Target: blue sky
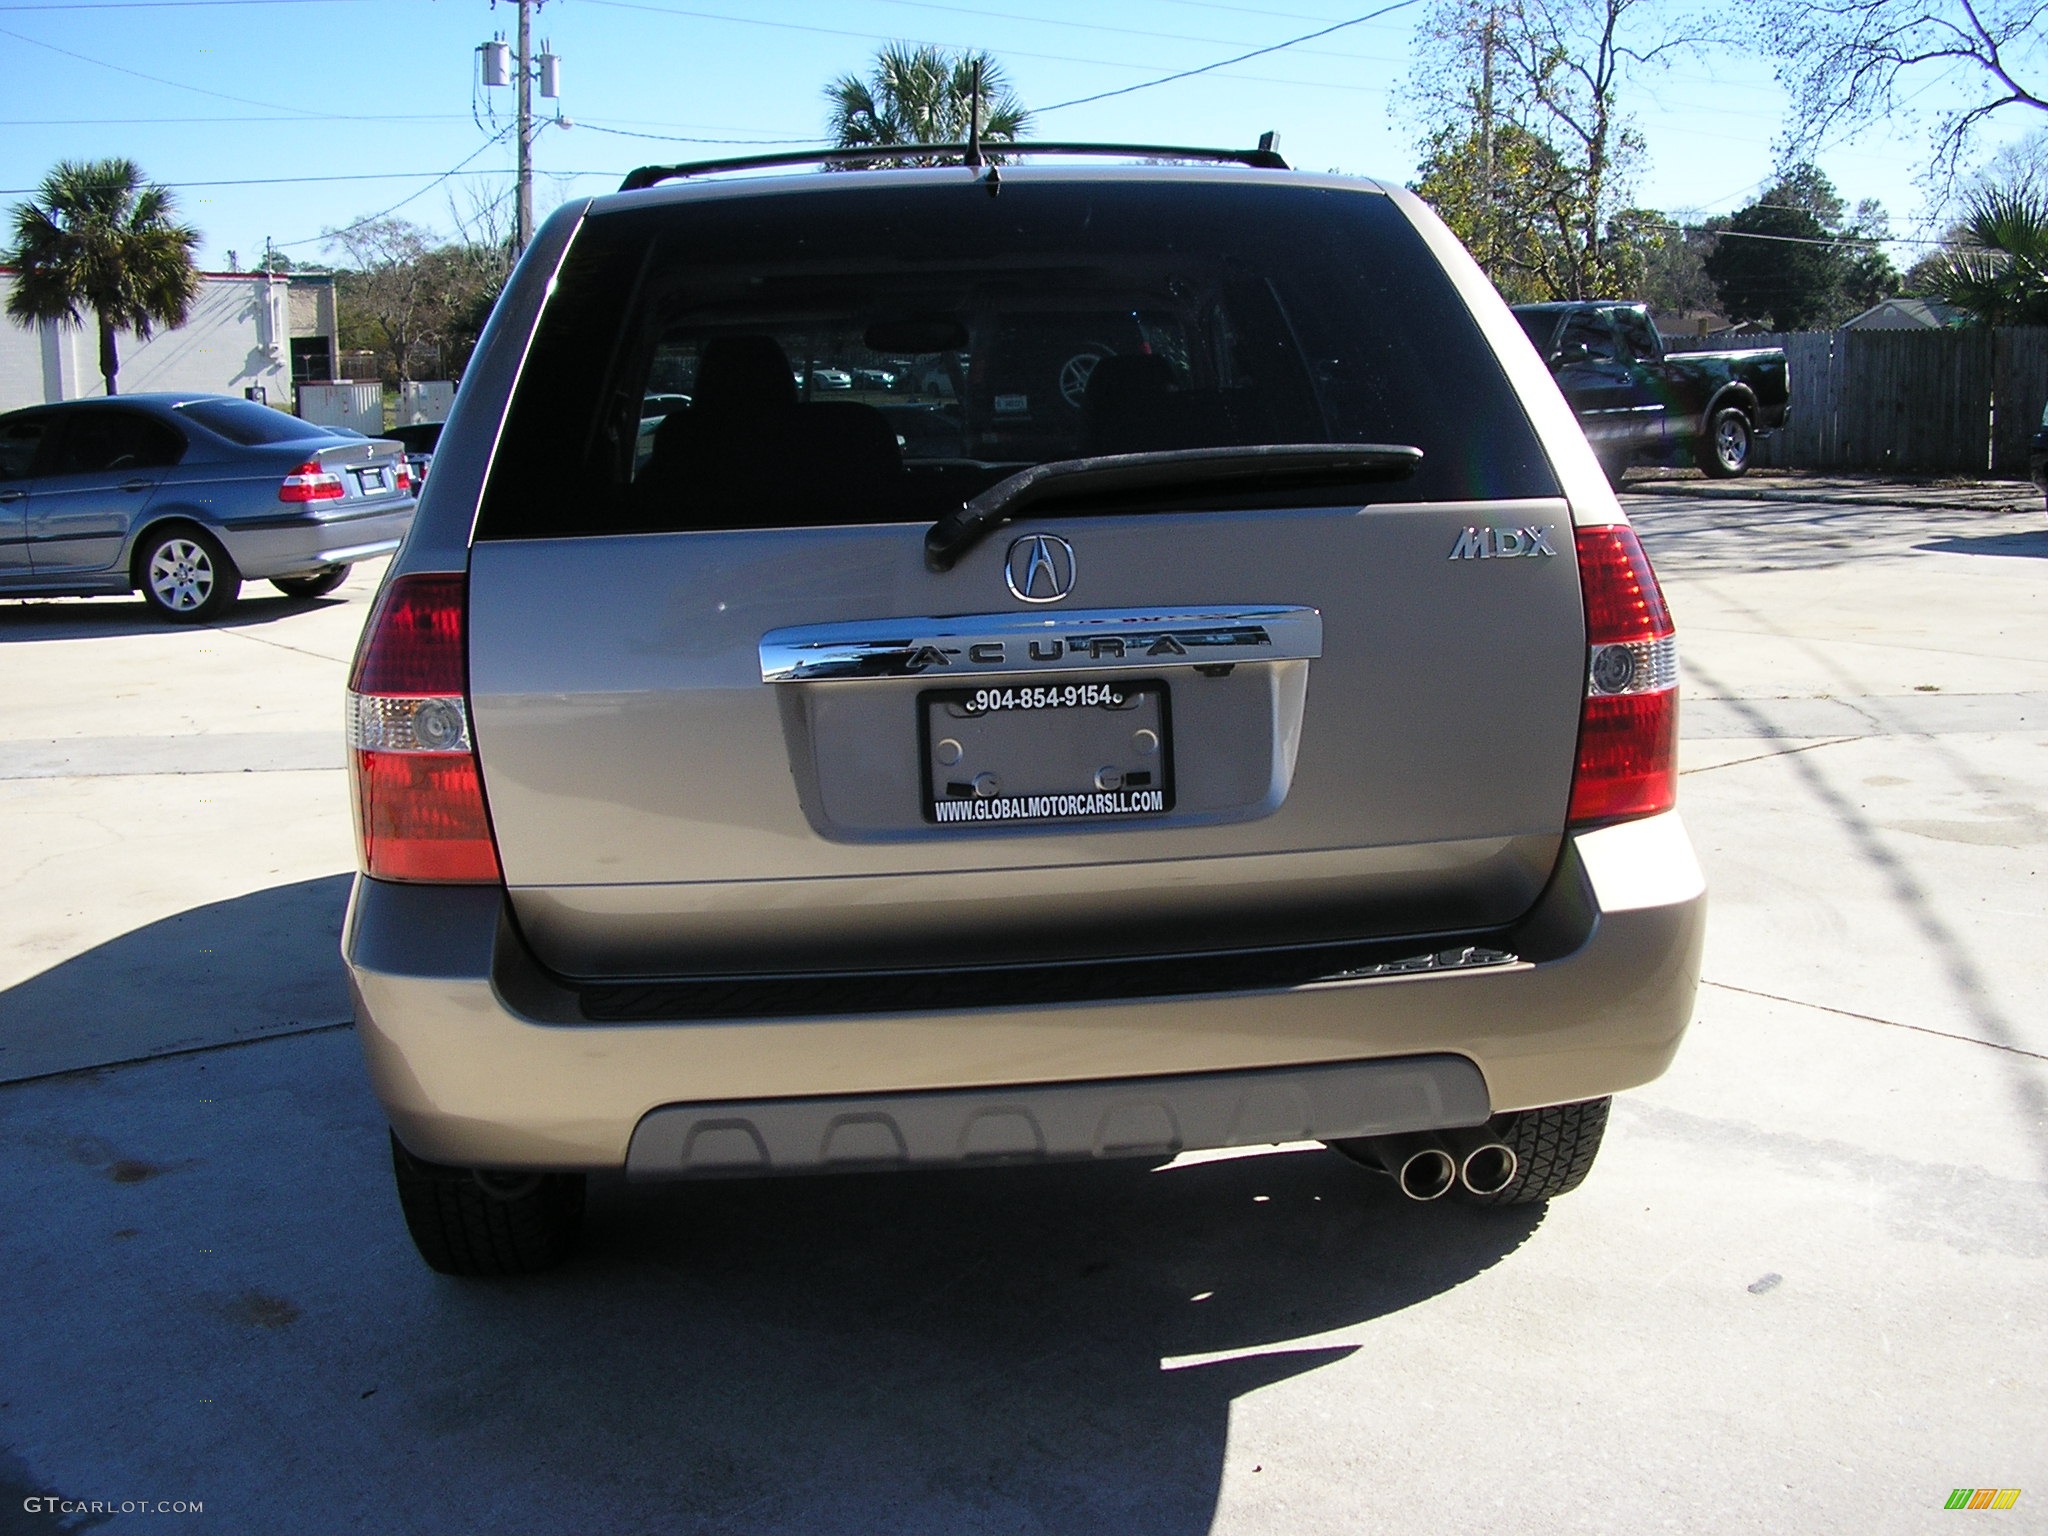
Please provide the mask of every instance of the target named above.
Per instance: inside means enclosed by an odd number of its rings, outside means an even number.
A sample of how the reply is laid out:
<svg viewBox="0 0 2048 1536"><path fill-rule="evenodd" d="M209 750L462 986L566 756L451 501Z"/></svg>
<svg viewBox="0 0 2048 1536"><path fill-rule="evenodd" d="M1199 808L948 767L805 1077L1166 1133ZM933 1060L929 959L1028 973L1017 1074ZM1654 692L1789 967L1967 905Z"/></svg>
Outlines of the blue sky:
<svg viewBox="0 0 2048 1536"><path fill-rule="evenodd" d="M126 155L178 191L185 216L203 231L202 265L253 264L268 237L299 260L323 260L322 230L389 209L447 231L454 210L507 187L513 149L503 130L511 92L476 87L475 45L515 24L513 7L474 0L0 0L0 203L12 202L58 159ZM780 0L547 0L535 26L563 59L562 111L575 126L547 128L537 143L540 205L609 187L632 165L819 140L825 115L822 87L892 39L984 47L1000 56L1027 105L1041 106L1132 85L1286 39L1370 9L1369 0L1236 0ZM1274 128L1292 164L1408 179L1414 171L1413 133L1395 114L1419 6L1217 73L1042 115L1034 127L1040 137L1245 145ZM1727 212L1768 179L1784 99L1764 62L1726 52L1685 60L1640 84L1626 100L1649 144L1637 202L1692 213ZM1925 154L1922 127L1886 124L1823 154L1821 163L1848 199L1882 198L1900 234L1924 234L1913 173ZM1950 89L1937 83L1921 103L1936 106Z"/></svg>

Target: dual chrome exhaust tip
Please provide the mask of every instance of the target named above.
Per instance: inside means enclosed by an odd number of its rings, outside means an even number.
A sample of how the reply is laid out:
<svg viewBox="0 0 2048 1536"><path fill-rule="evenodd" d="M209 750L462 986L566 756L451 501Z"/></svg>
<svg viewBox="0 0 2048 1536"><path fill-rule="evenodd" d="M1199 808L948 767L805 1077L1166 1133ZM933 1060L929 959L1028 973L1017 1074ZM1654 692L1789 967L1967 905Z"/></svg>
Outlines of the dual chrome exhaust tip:
<svg viewBox="0 0 2048 1536"><path fill-rule="evenodd" d="M1481 1197L1499 1194L1511 1184L1518 1171L1518 1159L1513 1149L1481 1128L1359 1139L1340 1148L1366 1166L1391 1176L1405 1197L1419 1201L1435 1200L1457 1188Z"/></svg>

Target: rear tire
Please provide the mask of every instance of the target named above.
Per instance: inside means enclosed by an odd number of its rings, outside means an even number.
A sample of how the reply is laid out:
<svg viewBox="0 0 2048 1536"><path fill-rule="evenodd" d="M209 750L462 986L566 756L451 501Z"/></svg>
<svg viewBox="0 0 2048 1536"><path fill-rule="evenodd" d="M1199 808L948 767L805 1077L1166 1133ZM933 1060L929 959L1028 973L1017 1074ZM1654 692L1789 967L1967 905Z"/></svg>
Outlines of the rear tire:
<svg viewBox="0 0 2048 1536"><path fill-rule="evenodd" d="M158 616L180 623L202 623L216 618L233 604L240 592L241 576L220 543L200 527L181 524L153 529L138 547L131 573L139 591Z"/></svg>
<svg viewBox="0 0 2048 1536"><path fill-rule="evenodd" d="M1600 1146L1609 1117L1611 1098L1606 1098L1508 1113L1493 1118L1485 1128L1514 1151L1518 1164L1515 1176L1502 1190L1490 1195L1477 1195L1460 1188L1454 1196L1469 1205L1492 1206L1540 1203L1573 1190L1587 1178Z"/></svg>
<svg viewBox="0 0 2048 1536"><path fill-rule="evenodd" d="M271 583L278 591L290 597L304 599L321 597L336 590L348 577L351 567L344 564L330 567L309 576L272 578Z"/></svg>
<svg viewBox="0 0 2048 1536"><path fill-rule="evenodd" d="M395 1183L408 1231L423 1261L440 1273L462 1276L520 1276L539 1272L559 1264L572 1251L583 1220L586 1182L583 1174L495 1172L428 1163L411 1155L393 1135L391 1141Z"/></svg>
<svg viewBox="0 0 2048 1536"><path fill-rule="evenodd" d="M1706 431L1695 445L1697 461L1704 473L1713 478L1732 478L1744 475L1750 467L1754 441L1753 428L1747 415L1741 408L1730 406L1714 411L1708 421Z"/></svg>
<svg viewBox="0 0 2048 1536"><path fill-rule="evenodd" d="M1626 473L1632 462L1631 454L1610 452L1599 456L1600 465L1610 487L1618 491L1622 488Z"/></svg>

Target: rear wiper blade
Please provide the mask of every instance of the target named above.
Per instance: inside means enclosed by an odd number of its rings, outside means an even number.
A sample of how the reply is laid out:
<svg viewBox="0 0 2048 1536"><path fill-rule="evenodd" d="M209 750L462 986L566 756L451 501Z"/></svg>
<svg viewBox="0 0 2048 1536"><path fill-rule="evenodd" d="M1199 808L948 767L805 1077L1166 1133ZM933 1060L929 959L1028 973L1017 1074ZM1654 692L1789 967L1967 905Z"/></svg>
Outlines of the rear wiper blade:
<svg viewBox="0 0 2048 1536"><path fill-rule="evenodd" d="M1213 490L1296 484L1399 480L1411 475L1423 456L1416 446L1384 444L1267 444L1086 457L1038 464L1006 478L934 523L925 536L925 562L931 571L944 572L986 534L1030 509L1053 503L1104 502L1102 510L1117 510L1117 494L1185 487Z"/></svg>

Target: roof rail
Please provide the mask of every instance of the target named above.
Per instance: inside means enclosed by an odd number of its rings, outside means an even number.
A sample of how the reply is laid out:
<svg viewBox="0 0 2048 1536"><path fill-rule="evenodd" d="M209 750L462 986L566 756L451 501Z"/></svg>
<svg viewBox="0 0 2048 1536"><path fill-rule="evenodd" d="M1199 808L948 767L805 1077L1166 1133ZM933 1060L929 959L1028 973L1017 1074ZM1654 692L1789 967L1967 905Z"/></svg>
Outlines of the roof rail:
<svg viewBox="0 0 2048 1536"><path fill-rule="evenodd" d="M1060 142L1030 140L980 144L906 144L844 148L824 148L660 166L643 166L628 173L619 191L643 190L665 181L728 172L807 164L846 165L907 157L957 160L962 167L974 168L978 161L969 157L977 147L984 157L1007 159L1025 155L1115 156L1236 163L1262 169L1286 170L1290 168L1277 151L1277 134L1263 134L1258 148L1234 149L1175 146Z"/></svg>

